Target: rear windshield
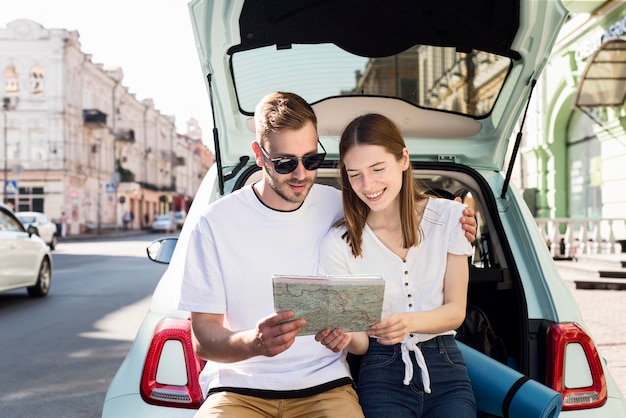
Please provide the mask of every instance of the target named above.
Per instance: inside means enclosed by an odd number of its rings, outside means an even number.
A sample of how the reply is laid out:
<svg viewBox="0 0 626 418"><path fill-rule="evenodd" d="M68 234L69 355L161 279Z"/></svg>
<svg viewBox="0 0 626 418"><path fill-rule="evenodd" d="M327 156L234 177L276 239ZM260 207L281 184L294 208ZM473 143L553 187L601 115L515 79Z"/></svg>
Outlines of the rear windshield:
<svg viewBox="0 0 626 418"><path fill-rule="evenodd" d="M286 91L295 92L313 104L326 98L344 95L368 95L399 98L420 107L449 111L474 117L482 117L489 114L502 87L511 63L509 58L479 51L459 52L455 48L417 45L397 55L379 58L370 58L354 55L332 44L298 45L281 48L271 46L234 53L231 58L231 66L240 110L245 114L252 115L255 106L266 93L273 91Z"/></svg>

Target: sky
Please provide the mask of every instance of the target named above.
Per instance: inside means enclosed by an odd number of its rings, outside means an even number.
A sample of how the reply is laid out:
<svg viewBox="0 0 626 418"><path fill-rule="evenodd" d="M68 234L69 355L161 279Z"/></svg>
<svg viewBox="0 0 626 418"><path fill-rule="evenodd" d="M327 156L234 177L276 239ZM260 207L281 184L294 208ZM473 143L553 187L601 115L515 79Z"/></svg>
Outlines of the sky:
<svg viewBox="0 0 626 418"><path fill-rule="evenodd" d="M212 126L209 101L194 41L187 4L188 0L8 0L0 0L0 27L5 28L9 22L18 19L31 19L47 29L65 29L78 32L82 53L92 54L92 62L102 64L105 69L121 68L124 74L123 85L140 100L152 98L156 108L163 114L175 116L178 133L186 133L186 122L192 117L199 121L205 143L212 148L210 136Z"/></svg>

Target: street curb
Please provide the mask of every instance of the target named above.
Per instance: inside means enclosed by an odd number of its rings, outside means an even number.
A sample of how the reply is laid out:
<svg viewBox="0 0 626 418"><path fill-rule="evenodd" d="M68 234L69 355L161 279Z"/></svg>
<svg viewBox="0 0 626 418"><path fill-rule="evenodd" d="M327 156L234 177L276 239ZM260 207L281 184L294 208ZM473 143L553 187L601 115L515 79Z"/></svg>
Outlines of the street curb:
<svg viewBox="0 0 626 418"><path fill-rule="evenodd" d="M59 244L66 242L88 241L93 240L98 240L114 238L120 238L152 234L150 230L129 230L127 231L102 231L100 234L94 233L70 235L63 238L59 238Z"/></svg>

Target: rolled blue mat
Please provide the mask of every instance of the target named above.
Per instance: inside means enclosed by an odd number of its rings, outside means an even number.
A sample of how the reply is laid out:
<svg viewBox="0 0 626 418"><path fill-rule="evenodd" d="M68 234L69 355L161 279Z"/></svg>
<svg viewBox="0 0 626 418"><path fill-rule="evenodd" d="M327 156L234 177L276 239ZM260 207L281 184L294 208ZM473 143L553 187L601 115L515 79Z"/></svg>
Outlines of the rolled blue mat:
<svg viewBox="0 0 626 418"><path fill-rule="evenodd" d="M562 395L559 393L478 351L458 341L456 341L463 355L474 392L478 410L487 413L503 417L516 418L555 418L559 416L562 405Z"/></svg>

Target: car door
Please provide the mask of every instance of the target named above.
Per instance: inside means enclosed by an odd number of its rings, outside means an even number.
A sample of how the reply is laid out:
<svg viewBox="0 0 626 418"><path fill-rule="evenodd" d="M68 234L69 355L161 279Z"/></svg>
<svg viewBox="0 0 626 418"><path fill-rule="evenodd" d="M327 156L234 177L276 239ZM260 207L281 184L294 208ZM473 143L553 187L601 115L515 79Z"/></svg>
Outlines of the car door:
<svg viewBox="0 0 626 418"><path fill-rule="evenodd" d="M38 255L41 250L41 244L34 239L30 237L18 220L3 209L0 212L0 290L29 285L33 284L36 280L39 266Z"/></svg>
<svg viewBox="0 0 626 418"><path fill-rule="evenodd" d="M46 215L40 214L37 219L38 228L40 237L47 243L51 243L54 233L56 232L56 228L52 222L48 219Z"/></svg>

